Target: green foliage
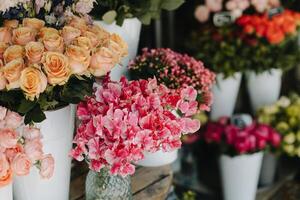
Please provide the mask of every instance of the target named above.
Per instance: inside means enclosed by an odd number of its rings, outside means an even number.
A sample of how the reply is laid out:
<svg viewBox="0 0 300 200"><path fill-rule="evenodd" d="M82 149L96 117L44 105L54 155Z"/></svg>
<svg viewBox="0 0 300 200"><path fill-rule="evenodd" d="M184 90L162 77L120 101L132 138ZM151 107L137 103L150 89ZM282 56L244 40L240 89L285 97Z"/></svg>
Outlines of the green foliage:
<svg viewBox="0 0 300 200"><path fill-rule="evenodd" d="M96 5L94 5L94 10L90 13L95 17L103 20L109 24L116 20L118 25L122 25L124 20L127 18L132 18L137 17L142 23L147 25L150 24L151 20L159 18L162 10L167 10L169 11L174 10L184 3L184 0L126 0L98 0Z"/></svg>
<svg viewBox="0 0 300 200"><path fill-rule="evenodd" d="M241 54L241 51L243 48L241 40L233 34L234 32L234 27L230 26L226 27L219 27L221 28L213 27L206 27L198 31L194 31L189 39L186 43L186 47L194 57L205 62L206 66L216 73L223 73L225 77L231 76L237 72L244 71L246 65L246 61Z"/></svg>
<svg viewBox="0 0 300 200"><path fill-rule="evenodd" d="M26 124L37 123L43 121L45 117L44 111L56 109L60 108L67 105L71 103L76 104L83 100L86 96L90 96L93 90L92 88L94 80L88 77L83 77L71 76L69 80L65 85L61 86L48 86L44 93L41 94L38 99L31 101L25 98L23 92L19 89L8 91L0 91L0 105L4 106L13 111L17 112L23 116L25 116L24 120Z"/></svg>

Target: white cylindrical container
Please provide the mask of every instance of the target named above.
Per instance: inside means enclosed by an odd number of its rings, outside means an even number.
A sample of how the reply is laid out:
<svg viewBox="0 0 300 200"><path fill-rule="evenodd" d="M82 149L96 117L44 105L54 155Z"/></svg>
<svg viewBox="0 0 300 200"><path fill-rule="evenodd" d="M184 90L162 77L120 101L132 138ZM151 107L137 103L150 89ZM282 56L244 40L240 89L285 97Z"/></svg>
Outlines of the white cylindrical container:
<svg viewBox="0 0 300 200"><path fill-rule="evenodd" d="M247 86L253 111L254 113L261 107L275 103L278 99L280 94L282 78L282 70L278 69L270 69L272 70L268 71L258 74L252 71L247 72L246 76L247 80Z"/></svg>
<svg viewBox="0 0 300 200"><path fill-rule="evenodd" d="M10 183L10 184L3 187L0 187L0 200L13 200L13 194L12 183Z"/></svg>
<svg viewBox="0 0 300 200"><path fill-rule="evenodd" d="M216 83L213 87L212 89L213 95L214 100L211 108L210 117L212 120L216 120L223 116L228 116L230 117L233 113L235 106L237 97L239 90L240 87L242 74L240 72L236 72L232 77L229 77L225 79L223 74L218 74L216 78Z"/></svg>
<svg viewBox="0 0 300 200"><path fill-rule="evenodd" d="M260 176L259 183L259 184L263 186L267 186L272 185L275 179L276 172L277 166L278 156L272 153L267 152L267 153L264 154L263 159Z"/></svg>
<svg viewBox="0 0 300 200"><path fill-rule="evenodd" d="M221 173L222 182L224 199L227 200L255 200L258 182L261 165L263 156L263 152L261 152L249 155L243 155L232 157L226 155L222 155L219 160Z"/></svg>
<svg viewBox="0 0 300 200"><path fill-rule="evenodd" d="M127 42L128 46L128 56L124 58L122 62L122 66L119 65L113 68L111 72L111 79L116 81L120 80L120 76L125 75L128 79L128 71L127 67L130 60L131 60L135 57L137 53L140 36L141 28L142 25L140 21L136 18L133 18L129 19L125 19L123 24L122 26L118 26L115 22L111 24L108 24L103 21L101 21L95 20L94 23L101 26L102 27L106 30L111 33L116 33L118 34Z"/></svg>
<svg viewBox="0 0 300 200"><path fill-rule="evenodd" d="M178 155L178 150L177 150L170 152L164 152L161 150L154 153L147 153L143 154L145 155L144 159L141 160L137 162L137 165L147 167L157 167L167 165L172 163L177 159Z"/></svg>
<svg viewBox="0 0 300 200"><path fill-rule="evenodd" d="M61 109L45 112L46 116L45 120L37 125L40 129L43 136L43 144L44 152L48 154L49 152L54 157L55 163L54 175L50 180L41 179L37 169L33 168L28 176L20 177L15 177L14 182L14 200L69 200L69 190L71 167L71 158L69 154L72 147L72 143L74 130L75 105L70 105Z"/></svg>

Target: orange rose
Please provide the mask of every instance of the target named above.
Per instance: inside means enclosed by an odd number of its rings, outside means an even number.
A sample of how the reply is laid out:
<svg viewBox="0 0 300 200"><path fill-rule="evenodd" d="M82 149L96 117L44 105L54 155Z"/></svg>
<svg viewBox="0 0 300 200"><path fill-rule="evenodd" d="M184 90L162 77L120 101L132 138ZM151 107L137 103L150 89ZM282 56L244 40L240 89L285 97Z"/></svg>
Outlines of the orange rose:
<svg viewBox="0 0 300 200"><path fill-rule="evenodd" d="M118 35L116 34L112 34L110 40L109 44L109 48L115 53L117 54L119 58L118 61L120 61L120 59L128 54L128 46L126 42Z"/></svg>
<svg viewBox="0 0 300 200"><path fill-rule="evenodd" d="M73 40L81 35L81 31L78 29L71 26L66 26L63 28L61 33L64 40L65 44L70 44Z"/></svg>
<svg viewBox="0 0 300 200"><path fill-rule="evenodd" d="M64 55L60 53L54 52L45 52L43 56L42 61L43 65L43 69L45 70L48 80L48 82L52 85L62 85L66 83L70 75L70 70L68 58Z"/></svg>
<svg viewBox="0 0 300 200"><path fill-rule="evenodd" d="M116 65L117 61L117 59L113 51L105 47L102 47L92 55L89 69L90 73L97 77L103 76L104 75L108 72Z"/></svg>
<svg viewBox="0 0 300 200"><path fill-rule="evenodd" d="M95 48L101 45L101 42L95 33L88 31L87 31L82 34L82 35L90 39L90 40L92 44L93 48Z"/></svg>
<svg viewBox="0 0 300 200"><path fill-rule="evenodd" d="M0 59L3 59L3 55L5 51L8 47L10 45L6 44L8 43L0 42Z"/></svg>
<svg viewBox="0 0 300 200"><path fill-rule="evenodd" d="M63 53L64 49L64 43L63 39L60 35L56 34L49 34L44 36L43 40L42 40L46 50L56 52Z"/></svg>
<svg viewBox="0 0 300 200"><path fill-rule="evenodd" d="M78 29L83 33L84 32L88 29L87 23L86 23L85 19L81 18L82 17L73 16L71 20L69 21L68 25Z"/></svg>
<svg viewBox="0 0 300 200"><path fill-rule="evenodd" d="M27 27L19 27L21 28L14 29L13 32L13 39L12 39L14 44L21 45L26 45L28 42L35 41L35 38L36 34L34 29Z"/></svg>
<svg viewBox="0 0 300 200"><path fill-rule="evenodd" d="M45 22L42 20L35 18L24 18L23 21L23 25L24 27L28 27L36 30L37 31L38 31L45 26Z"/></svg>
<svg viewBox="0 0 300 200"><path fill-rule="evenodd" d="M103 45L107 44L110 38L110 33L105 30L104 29L97 25L93 25L89 30L91 32L92 32L97 35L98 39L100 40L100 44Z"/></svg>
<svg viewBox="0 0 300 200"><path fill-rule="evenodd" d="M25 53L23 47L19 45L11 45L13 46L9 46L5 51L3 55L3 56L5 63L7 63L15 59L19 58L23 58Z"/></svg>
<svg viewBox="0 0 300 200"><path fill-rule="evenodd" d="M48 27L45 27L41 28L38 34L38 37L42 39L47 35L50 35L55 34L59 35L59 31L57 29Z"/></svg>
<svg viewBox="0 0 300 200"><path fill-rule="evenodd" d="M5 27L1 27L0 30L0 42L9 43L11 43L12 39L12 36L9 28Z"/></svg>
<svg viewBox="0 0 300 200"><path fill-rule="evenodd" d="M40 42L29 42L25 47L25 53L27 58L30 64L31 63L40 63L44 50L44 47L42 43Z"/></svg>
<svg viewBox="0 0 300 200"><path fill-rule="evenodd" d="M5 76L4 78L4 73L0 71L0 90L4 90L6 88L7 82Z"/></svg>
<svg viewBox="0 0 300 200"><path fill-rule="evenodd" d="M91 57L89 53L89 52L82 48L74 45L71 45L67 47L66 51L66 55L69 59L69 62L71 70L73 74L83 75L87 70L89 66Z"/></svg>
<svg viewBox="0 0 300 200"><path fill-rule="evenodd" d="M282 42L284 40L285 36L282 30L279 28L275 26L269 26L266 33L266 37L268 41L272 44L278 44Z"/></svg>
<svg viewBox="0 0 300 200"><path fill-rule="evenodd" d="M37 97L38 98L40 94L44 92L47 86L47 79L46 77L41 70L35 67L27 67L21 72L20 81L20 88L24 91L26 98L32 101L34 101L35 97Z"/></svg>
<svg viewBox="0 0 300 200"><path fill-rule="evenodd" d="M11 183L12 179L12 169L11 171L9 163L6 157L3 153L0 153L0 188L6 186Z"/></svg>
<svg viewBox="0 0 300 200"><path fill-rule="evenodd" d="M84 36L80 37L77 37L73 42L74 45L81 47L87 51L93 50L92 49L93 47L90 39L86 37L82 37Z"/></svg>
<svg viewBox="0 0 300 200"><path fill-rule="evenodd" d="M295 34L297 30L297 29L296 23L293 18L287 18L283 24L282 23L282 28L285 33L291 34Z"/></svg>
<svg viewBox="0 0 300 200"><path fill-rule="evenodd" d="M17 20L5 20L4 23L4 27L6 27L12 29L16 29L18 27L19 23L19 21Z"/></svg>
<svg viewBox="0 0 300 200"><path fill-rule="evenodd" d="M3 73L4 76L8 82L8 85L6 86L8 90L11 89L18 88L19 86L19 79L21 75L21 71L23 70L24 66L24 62L22 58L18 58L18 59L13 60L8 63L1 69Z"/></svg>

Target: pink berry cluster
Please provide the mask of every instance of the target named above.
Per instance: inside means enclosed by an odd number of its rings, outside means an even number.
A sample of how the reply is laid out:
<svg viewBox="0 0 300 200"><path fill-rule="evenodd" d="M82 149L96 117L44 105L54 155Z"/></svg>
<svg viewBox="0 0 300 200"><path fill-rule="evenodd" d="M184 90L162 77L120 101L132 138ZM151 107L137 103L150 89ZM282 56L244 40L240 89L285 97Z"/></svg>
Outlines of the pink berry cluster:
<svg viewBox="0 0 300 200"><path fill-rule="evenodd" d="M104 167L109 168L111 174L124 176L134 173L135 169L133 163L143 158L145 152L155 152L159 150L170 151L180 148L182 135L196 132L200 127L200 122L189 117L197 112L196 90L191 87L187 87L180 89L180 93L169 90L166 86L157 84L157 80L155 79L132 81L127 81L124 77L118 82L113 82L107 77L103 82L101 86L97 86L93 97L89 97L83 102L78 105L77 115L81 122L74 140L75 147L70 154L78 161L86 160L92 170L99 172Z"/></svg>
<svg viewBox="0 0 300 200"><path fill-rule="evenodd" d="M268 147L275 148L279 147L281 142L281 138L280 134L271 127L267 125L254 123L244 128L240 128L230 123L230 119L225 117L220 119L218 122L211 122L207 124L206 132L205 130L204 135L204 140L208 143L213 143L219 145L225 145L225 147L220 149L225 150L225 153L234 154L240 154L251 153L262 150Z"/></svg>
<svg viewBox="0 0 300 200"><path fill-rule="evenodd" d="M173 51L170 49L159 48L157 49L149 49L145 48L140 56L136 57L137 58L130 63L129 67L131 74L134 79L138 79L140 77L145 78L151 78L156 77L158 82L165 84L169 88L177 90L183 87L192 86L197 90L198 94L197 98L199 105L199 109L208 111L212 103L212 94L210 90L215 80L215 74L207 69L205 67L203 63L185 54L181 54Z"/></svg>

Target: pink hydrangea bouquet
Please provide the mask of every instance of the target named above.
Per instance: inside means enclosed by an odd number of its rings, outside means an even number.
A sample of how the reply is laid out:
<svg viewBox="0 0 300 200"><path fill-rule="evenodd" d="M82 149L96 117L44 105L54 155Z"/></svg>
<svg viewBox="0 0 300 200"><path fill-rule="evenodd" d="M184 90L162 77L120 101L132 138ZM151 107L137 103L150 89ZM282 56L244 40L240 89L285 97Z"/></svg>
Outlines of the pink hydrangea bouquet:
<svg viewBox="0 0 300 200"><path fill-rule="evenodd" d="M87 95L92 95L92 86L96 77L100 77L106 75L127 53L127 44L116 34L110 34L99 26L87 23L83 18L73 16L69 19L67 24L60 29L51 28L46 26L44 21L36 18L24 18L21 23L17 20L10 20L4 21L4 26L0 28L0 105L4 106L20 114L25 116L25 123L40 122L45 119L44 111L59 108L72 103L79 103Z"/></svg>
<svg viewBox="0 0 300 200"><path fill-rule="evenodd" d="M99 172L102 168L107 167L113 175L118 174L123 176L134 173L135 169L133 163L143 158L145 152L154 152L161 150L166 152L181 148L181 135L196 132L200 127L200 122L189 117L196 113L198 104L196 100L197 94L196 90L191 87L184 87L176 91L168 89L165 85L157 83L156 79L128 81L123 77L119 82L114 82L106 78L101 86L97 86L93 97L87 97L86 101L78 105L77 115L81 122L74 140L75 146L71 153L74 158L79 161L86 160L92 170Z"/></svg>
<svg viewBox="0 0 300 200"><path fill-rule="evenodd" d="M23 117L18 114L7 109L3 107L0 107L0 188L4 187L12 182L13 176L27 176L30 172L30 168L33 166L37 167L42 178L48 179L52 177L54 169L54 161L53 157L49 154L44 154L42 145L41 138L40 130L34 127L26 126L23 125Z"/></svg>
<svg viewBox="0 0 300 200"><path fill-rule="evenodd" d="M212 122L208 123L205 132L204 130L203 138L207 144L212 144L217 145L222 153L231 155L248 154L263 150L267 148L275 149L279 147L281 143L281 138L280 134L271 127L267 125L263 124L254 123L243 128L241 128L235 125L231 124L229 118L225 117L221 117L218 122Z"/></svg>
<svg viewBox="0 0 300 200"><path fill-rule="evenodd" d="M197 92L197 99L200 110L208 111L212 103L212 94L210 89L214 83L215 79L215 74L207 69L205 67L203 63L185 54L181 54L173 51L170 49L165 49L161 48L157 49L149 49L145 48L140 56L138 56L131 62L129 67L132 78L135 79L144 78L144 79L156 77L158 82L162 83L171 89L175 90L179 90L183 87L191 86L195 88Z"/></svg>

